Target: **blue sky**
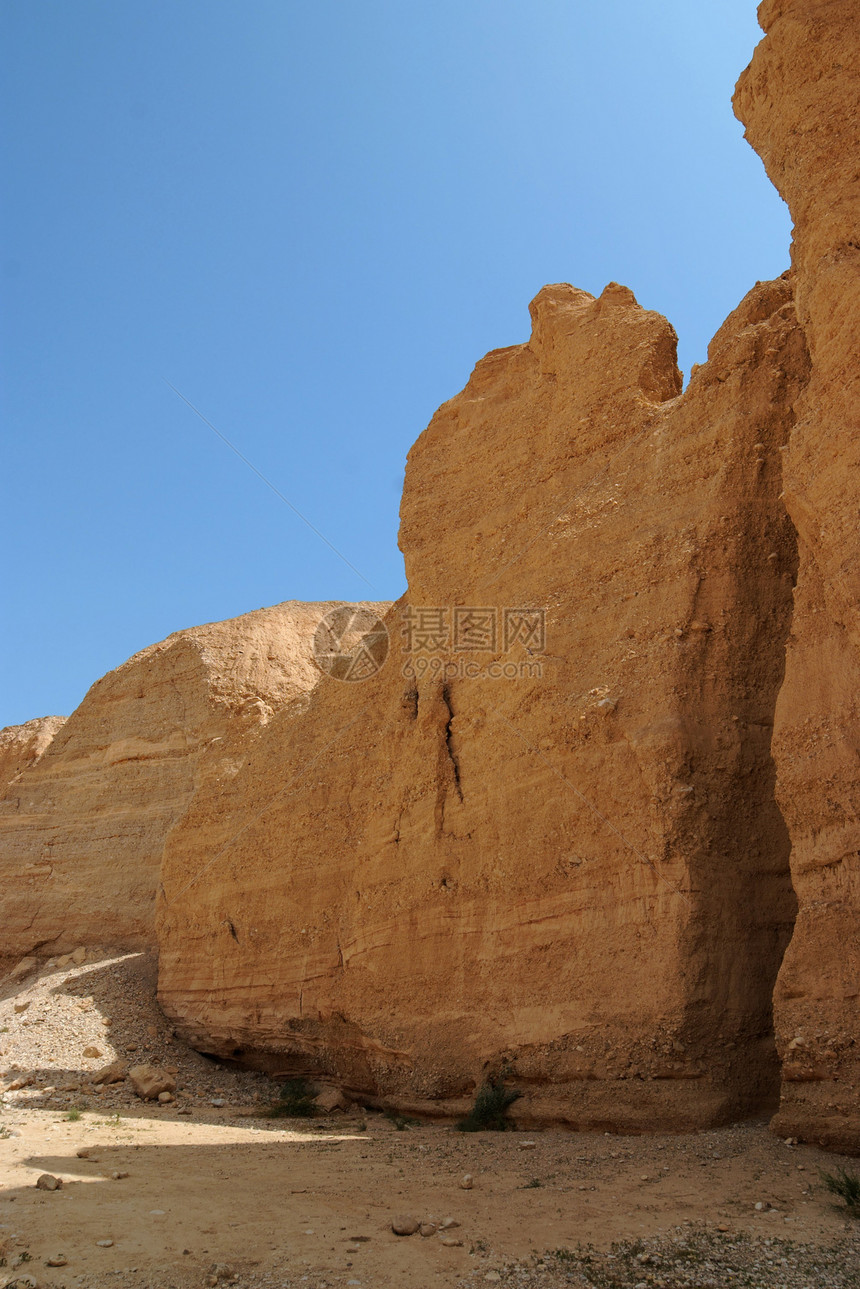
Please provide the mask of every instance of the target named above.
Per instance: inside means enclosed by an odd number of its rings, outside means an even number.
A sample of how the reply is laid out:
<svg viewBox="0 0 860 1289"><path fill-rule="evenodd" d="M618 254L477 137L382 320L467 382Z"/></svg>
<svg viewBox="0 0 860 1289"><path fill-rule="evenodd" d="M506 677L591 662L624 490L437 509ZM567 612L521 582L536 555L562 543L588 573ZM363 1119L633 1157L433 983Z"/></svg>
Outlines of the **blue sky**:
<svg viewBox="0 0 860 1289"><path fill-rule="evenodd" d="M679 332L681 367L703 359L708 339L753 282L787 268L790 219L730 111L731 88L760 37L752 0L576 3L571 0L361 0L205 0L4 0L0 13L3 113L3 523L5 527L0 725L73 709L100 674L174 630L289 599L394 598L406 585L395 536L405 454L438 405L461 388L484 351L528 338L528 302L545 282L566 280L597 293L612 278L632 286L641 304L665 312ZM176 397L170 381L282 491L373 584L362 582Z"/></svg>

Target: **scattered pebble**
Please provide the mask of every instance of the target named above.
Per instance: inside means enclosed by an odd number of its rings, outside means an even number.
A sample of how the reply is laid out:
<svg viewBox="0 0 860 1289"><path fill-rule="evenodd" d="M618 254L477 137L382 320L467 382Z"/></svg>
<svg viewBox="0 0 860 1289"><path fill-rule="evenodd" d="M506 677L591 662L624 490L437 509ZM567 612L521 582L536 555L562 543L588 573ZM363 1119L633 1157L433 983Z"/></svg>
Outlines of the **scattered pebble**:
<svg viewBox="0 0 860 1289"><path fill-rule="evenodd" d="M399 1236L409 1236L415 1234L419 1229L420 1225L418 1220L409 1216L399 1215L392 1219L391 1228L394 1233Z"/></svg>

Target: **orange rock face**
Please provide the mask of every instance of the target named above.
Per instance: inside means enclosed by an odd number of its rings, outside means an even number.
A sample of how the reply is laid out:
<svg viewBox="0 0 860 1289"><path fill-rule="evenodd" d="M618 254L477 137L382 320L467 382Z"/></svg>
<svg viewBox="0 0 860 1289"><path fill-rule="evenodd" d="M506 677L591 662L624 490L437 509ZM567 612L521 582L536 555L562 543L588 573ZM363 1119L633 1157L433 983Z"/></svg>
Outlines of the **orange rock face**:
<svg viewBox="0 0 860 1289"><path fill-rule="evenodd" d="M808 1137L839 1148L860 1151L860 1119L857 1097L860 1069L860 719L860 364L857 357L860 326L860 27L855 2L771 2L760 6L760 20L767 33L737 88L736 110L794 217L793 272L798 312L812 359L811 379L796 406L797 420L784 455L785 505L798 533L799 571L785 679L777 705L774 750L778 770L777 793L792 839L792 875L799 902L797 924L774 994L777 1041L784 1064L781 1108L774 1127L781 1133Z"/></svg>
<svg viewBox="0 0 860 1289"><path fill-rule="evenodd" d="M481 1080L502 1074L519 1092L517 1119L630 1130L695 1128L778 1106L775 1130L860 1152L860 821L858 691L860 672L860 112L860 27L852 0L767 0L758 10L766 36L738 84L734 107L796 220L790 273L754 287L718 332L683 393L671 326L614 282L597 298L566 284L543 288L533 303L530 341L488 354L461 393L441 408L410 453L400 519L409 590L397 606L369 606L366 624L345 620L313 636L327 605L288 605L170 637L101 680L61 730L36 722L0 734L6 789L0 804L3 954L89 942L142 943L151 939L156 886L161 1004L200 1049L274 1071L314 1076L358 1098L441 1115L464 1110Z"/></svg>
<svg viewBox="0 0 860 1289"><path fill-rule="evenodd" d="M66 718L59 716L50 716L32 720L20 725L10 726L0 730L0 792L4 791L22 772L34 765L47 749L55 735L63 726Z"/></svg>
<svg viewBox="0 0 860 1289"><path fill-rule="evenodd" d="M359 1095L433 1112L458 1110L486 1074L504 1070L525 1095L515 1104L518 1117L633 1129L709 1124L769 1105L779 1081L771 1025L771 990L795 913L785 828L774 801L770 737L789 621L797 552L780 496L783 452L809 366L787 279L758 285L714 337L709 360L682 395L672 328L614 283L597 299L566 285L545 288L532 304L532 339L482 359L464 391L442 407L410 453L401 514L409 592L387 617L393 652L375 675L359 684L320 683L299 719L273 718L237 775L217 790L201 789L167 843L159 905L160 1001L200 1048L275 1069L323 1075Z"/></svg>
<svg viewBox="0 0 860 1289"><path fill-rule="evenodd" d="M237 770L244 746L280 709L289 716L302 708L320 674L312 659L311 644L315 624L332 605L286 603L225 622L182 631L140 653L98 681L66 723L57 717L4 731L6 745L26 750L32 764L13 777L0 798L0 956L24 954L40 946L53 953L84 944L140 945L153 942L155 893L165 835L185 808L195 786L211 776L213 787Z"/></svg>

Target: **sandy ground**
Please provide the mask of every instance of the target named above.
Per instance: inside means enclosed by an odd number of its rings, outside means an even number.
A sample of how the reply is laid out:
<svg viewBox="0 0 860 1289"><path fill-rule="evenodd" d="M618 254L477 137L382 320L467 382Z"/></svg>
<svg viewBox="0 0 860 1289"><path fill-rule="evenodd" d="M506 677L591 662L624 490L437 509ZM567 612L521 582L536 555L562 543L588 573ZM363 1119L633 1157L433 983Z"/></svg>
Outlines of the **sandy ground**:
<svg viewBox="0 0 860 1289"><path fill-rule="evenodd" d="M34 1082L3 1094L0 1124L0 1286L28 1275L43 1287L128 1285L157 1289L227 1283L249 1286L364 1286L557 1285L648 1287L652 1285L860 1286L860 1223L833 1206L818 1173L848 1163L813 1147L786 1145L757 1123L686 1136L637 1138L552 1131L464 1134L440 1125L398 1125L384 1115L360 1111L308 1121L256 1119L252 1107L271 1091L258 1078L229 1073L174 1045L169 1053L188 1089L163 1108L136 1100L126 1083L109 1095L123 1099L115 1109L73 1092L60 1095L88 1109L57 1103L43 1070L30 1069ZM16 1050L32 1055L32 1034L15 1026L44 996L89 1000L92 1024L101 1024L98 981L107 981L103 1003L118 1013L129 971L143 988L141 960L114 959L107 975L104 963L43 970L24 984L6 983L0 1008L3 1084L16 1081ZM435 1235L399 1237L390 1230L393 1216L458 1223ZM37 1190L36 1179L45 1172L63 1180L57 1191ZM50 1006L37 1027L42 1051L49 1045ZM133 1009L140 1025L153 1024L137 1000ZM222 1092L225 1105L212 1107L212 1092ZM471 1190L459 1184L467 1172L474 1178ZM200 1079L182 1075L185 1063ZM68 1024L57 1045L69 1042Z"/></svg>

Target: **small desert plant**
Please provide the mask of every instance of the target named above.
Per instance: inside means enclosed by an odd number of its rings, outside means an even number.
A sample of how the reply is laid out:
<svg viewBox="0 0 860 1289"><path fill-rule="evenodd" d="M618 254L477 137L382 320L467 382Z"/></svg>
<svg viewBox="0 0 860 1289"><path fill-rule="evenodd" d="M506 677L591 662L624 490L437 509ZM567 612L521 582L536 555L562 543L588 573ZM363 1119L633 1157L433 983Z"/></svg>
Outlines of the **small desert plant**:
<svg viewBox="0 0 860 1289"><path fill-rule="evenodd" d="M540 1188L543 1184L540 1178L533 1178L523 1185L523 1189L529 1189Z"/></svg>
<svg viewBox="0 0 860 1289"><path fill-rule="evenodd" d="M81 1118L81 1111L76 1107L71 1107L65 1117L67 1122L78 1122Z"/></svg>
<svg viewBox="0 0 860 1289"><path fill-rule="evenodd" d="M306 1118L313 1117L317 1110L314 1100L314 1091L303 1078L295 1078L286 1081L280 1088L278 1099L260 1112L263 1117L273 1118L284 1117L299 1117Z"/></svg>
<svg viewBox="0 0 860 1289"><path fill-rule="evenodd" d="M506 1117L507 1110L522 1094L515 1090L506 1088L501 1080L491 1078L478 1089L473 1106L465 1118L456 1125L458 1130L468 1132L485 1130L494 1131L504 1131L511 1126Z"/></svg>
<svg viewBox="0 0 860 1289"><path fill-rule="evenodd" d="M386 1110L385 1116L395 1127L399 1131L405 1131L410 1129L414 1125L418 1124L419 1120L398 1114L392 1110Z"/></svg>
<svg viewBox="0 0 860 1289"><path fill-rule="evenodd" d="M821 1170L820 1174L826 1188L829 1192L841 1198L852 1215L860 1217L860 1176L842 1167L834 1175Z"/></svg>

